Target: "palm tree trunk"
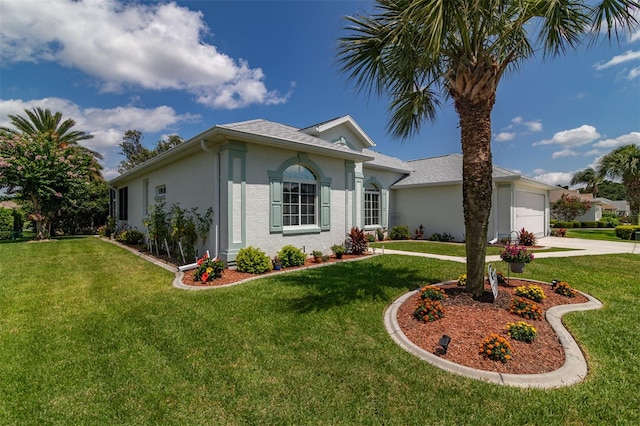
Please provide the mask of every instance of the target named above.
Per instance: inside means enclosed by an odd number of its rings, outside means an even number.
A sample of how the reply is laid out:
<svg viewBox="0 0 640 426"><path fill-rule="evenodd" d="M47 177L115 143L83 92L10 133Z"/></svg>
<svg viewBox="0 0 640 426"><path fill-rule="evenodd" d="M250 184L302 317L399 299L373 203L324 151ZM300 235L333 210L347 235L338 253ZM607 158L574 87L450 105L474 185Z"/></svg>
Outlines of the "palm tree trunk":
<svg viewBox="0 0 640 426"><path fill-rule="evenodd" d="M491 142L491 120L490 116L495 98L495 94L478 102L472 102L461 100L456 100L455 105L460 118L461 138L463 157L463 202L464 210L467 265L467 278L466 291L474 296L481 296L484 292L484 273L488 225L492 201L492 165Z"/></svg>

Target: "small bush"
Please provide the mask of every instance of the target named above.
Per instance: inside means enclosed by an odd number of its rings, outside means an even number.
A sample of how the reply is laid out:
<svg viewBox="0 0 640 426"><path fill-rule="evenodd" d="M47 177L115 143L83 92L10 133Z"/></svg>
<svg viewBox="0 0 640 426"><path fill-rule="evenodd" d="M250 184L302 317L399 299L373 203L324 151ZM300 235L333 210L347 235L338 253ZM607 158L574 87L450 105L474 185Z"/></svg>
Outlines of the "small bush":
<svg viewBox="0 0 640 426"><path fill-rule="evenodd" d="M115 239L119 242L129 245L141 245L144 240L144 235L142 232L135 229L129 229L121 232L116 235Z"/></svg>
<svg viewBox="0 0 640 426"><path fill-rule="evenodd" d="M283 268L292 267L297 266L304 265L306 257L305 253L298 248L292 245L287 245L282 247L277 256L280 260Z"/></svg>
<svg viewBox="0 0 640 426"><path fill-rule="evenodd" d="M107 226L106 224L97 228L97 232L100 237L106 237L107 235Z"/></svg>
<svg viewBox="0 0 640 426"><path fill-rule="evenodd" d="M519 245L528 246L534 246L537 240L535 236L532 232L526 231L527 230L523 227L518 234L518 240L517 240Z"/></svg>
<svg viewBox="0 0 640 426"><path fill-rule="evenodd" d="M393 227L392 227L389 233L389 238L392 240L409 240L411 236L409 230L409 228L405 225L397 225Z"/></svg>
<svg viewBox="0 0 640 426"><path fill-rule="evenodd" d="M364 253L368 250L368 240L366 235L363 230L356 227L353 227L347 237L349 244L349 251L351 254L360 255Z"/></svg>
<svg viewBox="0 0 640 426"><path fill-rule="evenodd" d="M240 249L236 258L236 267L239 272L244 272L254 274L262 274L271 270L273 266L270 258L260 249L251 246Z"/></svg>
<svg viewBox="0 0 640 426"><path fill-rule="evenodd" d="M525 298L521 297L514 297L511 302L509 312L527 319L538 320L542 319L542 311L538 305L531 301Z"/></svg>
<svg viewBox="0 0 640 426"><path fill-rule="evenodd" d="M573 290L567 282L559 282L557 286L555 288L555 292L558 294L568 297L575 297L576 293L574 289Z"/></svg>
<svg viewBox="0 0 640 426"><path fill-rule="evenodd" d="M414 232L414 239L417 240L422 240L424 237L424 226L421 224Z"/></svg>
<svg viewBox="0 0 640 426"><path fill-rule="evenodd" d="M436 233L432 234L429 239L430 241L449 242L453 241L456 239L450 234L445 232L444 234Z"/></svg>
<svg viewBox="0 0 640 426"><path fill-rule="evenodd" d="M374 233L367 233L366 236L367 242L370 243L377 241Z"/></svg>
<svg viewBox="0 0 640 426"><path fill-rule="evenodd" d="M515 340L522 341L530 343L537 337L537 331L532 325L522 321L516 322L518 323L512 322L508 323L506 327L507 333L509 336Z"/></svg>
<svg viewBox="0 0 640 426"><path fill-rule="evenodd" d="M561 237L565 237L567 232L566 228L554 228L551 233L552 236Z"/></svg>
<svg viewBox="0 0 640 426"><path fill-rule="evenodd" d="M570 223L573 223L573 228L581 228L581 222L576 220L574 220Z"/></svg>
<svg viewBox="0 0 640 426"><path fill-rule="evenodd" d="M581 228L597 228L598 226L598 222L596 221L584 221L582 222L581 223Z"/></svg>
<svg viewBox="0 0 640 426"><path fill-rule="evenodd" d="M416 319L422 322L431 322L440 319L444 317L444 308L441 302L437 300L426 299L421 301L417 307L413 314Z"/></svg>
<svg viewBox="0 0 640 426"><path fill-rule="evenodd" d="M383 241L385 237L385 235L386 229L381 227L379 228L377 228L376 232L377 238L379 241Z"/></svg>
<svg viewBox="0 0 640 426"><path fill-rule="evenodd" d="M532 300L536 302L542 302L546 297L545 293L541 287L536 285L531 285L527 286L518 286L515 290L515 294L522 297Z"/></svg>
<svg viewBox="0 0 640 426"><path fill-rule="evenodd" d="M447 297L443 289L435 286L428 285L420 289L420 298L423 300L427 299L434 300L443 300Z"/></svg>
<svg viewBox="0 0 640 426"><path fill-rule="evenodd" d="M14 221L12 209L0 208L0 239L7 239L11 238L13 233L14 227Z"/></svg>
<svg viewBox="0 0 640 426"><path fill-rule="evenodd" d="M480 345L479 352L482 355L487 357L492 360L499 361L505 363L512 357L512 348L508 341L503 337L493 333L486 337Z"/></svg>
<svg viewBox="0 0 640 426"><path fill-rule="evenodd" d="M569 229L573 228L573 222L557 222L552 226L555 228L562 228Z"/></svg>
<svg viewBox="0 0 640 426"><path fill-rule="evenodd" d="M607 222L602 220L598 221L597 222L597 227L600 228L606 228L607 226Z"/></svg>
<svg viewBox="0 0 640 426"><path fill-rule="evenodd" d="M615 233L617 237L622 239L625 240L631 240L633 236L635 231L640 231L640 226L634 225L621 225L615 227Z"/></svg>

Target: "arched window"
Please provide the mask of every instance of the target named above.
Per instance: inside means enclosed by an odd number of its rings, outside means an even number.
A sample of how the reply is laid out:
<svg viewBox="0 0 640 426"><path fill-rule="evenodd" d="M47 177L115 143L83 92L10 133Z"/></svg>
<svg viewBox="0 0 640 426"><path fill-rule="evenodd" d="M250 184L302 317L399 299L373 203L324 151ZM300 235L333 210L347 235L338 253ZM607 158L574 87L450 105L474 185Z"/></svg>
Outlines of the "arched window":
<svg viewBox="0 0 640 426"><path fill-rule="evenodd" d="M380 190L374 183L367 183L365 186L364 212L365 226L381 226L381 201Z"/></svg>
<svg viewBox="0 0 640 426"><path fill-rule="evenodd" d="M299 163L286 168L283 173L282 177L283 193L282 205L283 217L283 226L298 226L313 225L317 224L317 181L316 177L309 169Z"/></svg>

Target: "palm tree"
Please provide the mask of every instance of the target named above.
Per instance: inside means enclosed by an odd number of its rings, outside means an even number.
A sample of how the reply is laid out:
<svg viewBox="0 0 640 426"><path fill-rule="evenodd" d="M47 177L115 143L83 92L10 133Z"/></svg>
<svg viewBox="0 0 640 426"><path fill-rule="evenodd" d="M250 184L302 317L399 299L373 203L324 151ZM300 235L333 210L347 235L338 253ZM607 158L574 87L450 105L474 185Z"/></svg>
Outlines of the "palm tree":
<svg viewBox="0 0 640 426"><path fill-rule="evenodd" d="M616 179L620 178L627 191L627 201L629 202L631 213L638 220L640 220L640 147L636 144L631 144L614 149L608 154L601 158L598 170L600 174Z"/></svg>
<svg viewBox="0 0 640 426"><path fill-rule="evenodd" d="M52 139L57 140L60 147L70 146L75 146L80 153L90 155L93 159L90 168L91 172L90 176L92 180L102 180L101 171L103 168L98 161L103 158L101 154L78 144L78 142L85 140L92 139L93 135L80 131L70 130L76 123L73 119L69 118L62 121L62 112L51 113L50 109L44 109L37 107L32 111L25 109L24 111L29 118L26 118L19 115L8 115L11 124L16 128L0 127L0 130L6 132L10 135L17 135L21 134L34 135L49 135Z"/></svg>
<svg viewBox="0 0 640 426"><path fill-rule="evenodd" d="M393 136L405 138L414 135L426 120L435 120L437 108L446 100L452 99L460 120L463 161L463 206L465 221L467 264L467 291L478 297L484 292L484 266L492 190L491 116L498 85L505 72L534 56L538 46L544 55L554 56L580 44L584 36L598 34L604 24L610 37L618 34L618 29L632 30L637 24L633 14L639 7L639 2L623 0L604 0L594 7L583 1L513 0L377 0L376 14L368 16L359 15L348 17L347 36L339 40L338 56L342 69L358 90L390 95L388 130Z"/></svg>
<svg viewBox="0 0 640 426"><path fill-rule="evenodd" d="M592 168L590 167L584 170L576 172L573 176L570 182L570 185L586 184L585 190L591 192L594 198L596 198L599 190L598 186L604 181L604 177L598 173Z"/></svg>

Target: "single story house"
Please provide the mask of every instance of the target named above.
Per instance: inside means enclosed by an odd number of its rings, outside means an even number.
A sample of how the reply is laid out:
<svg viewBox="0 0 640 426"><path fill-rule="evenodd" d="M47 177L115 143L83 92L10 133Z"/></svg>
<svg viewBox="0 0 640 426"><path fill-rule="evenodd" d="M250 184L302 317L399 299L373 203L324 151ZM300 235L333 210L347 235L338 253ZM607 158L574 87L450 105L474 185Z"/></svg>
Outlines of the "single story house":
<svg viewBox="0 0 640 426"><path fill-rule="evenodd" d="M214 221L206 247L199 247L201 254L205 248L226 262L233 263L240 248L251 246L260 248L272 257L283 245L292 244L307 251L318 250L328 253L332 244L341 244L351 228L356 227L371 231L399 224L408 225L411 231L422 224L427 230L425 238L435 232L452 234L458 242L464 240L462 196L461 154L406 162L377 152L372 148L376 145L349 115L301 129L261 119L215 126L110 181L113 197L111 213L121 223L144 231L143 220L152 204L163 201L169 207L178 202L183 209L197 207L202 213L212 206L214 213ZM523 227L539 236L548 235L550 186L498 167L494 167L494 198L488 240L505 237Z"/></svg>

